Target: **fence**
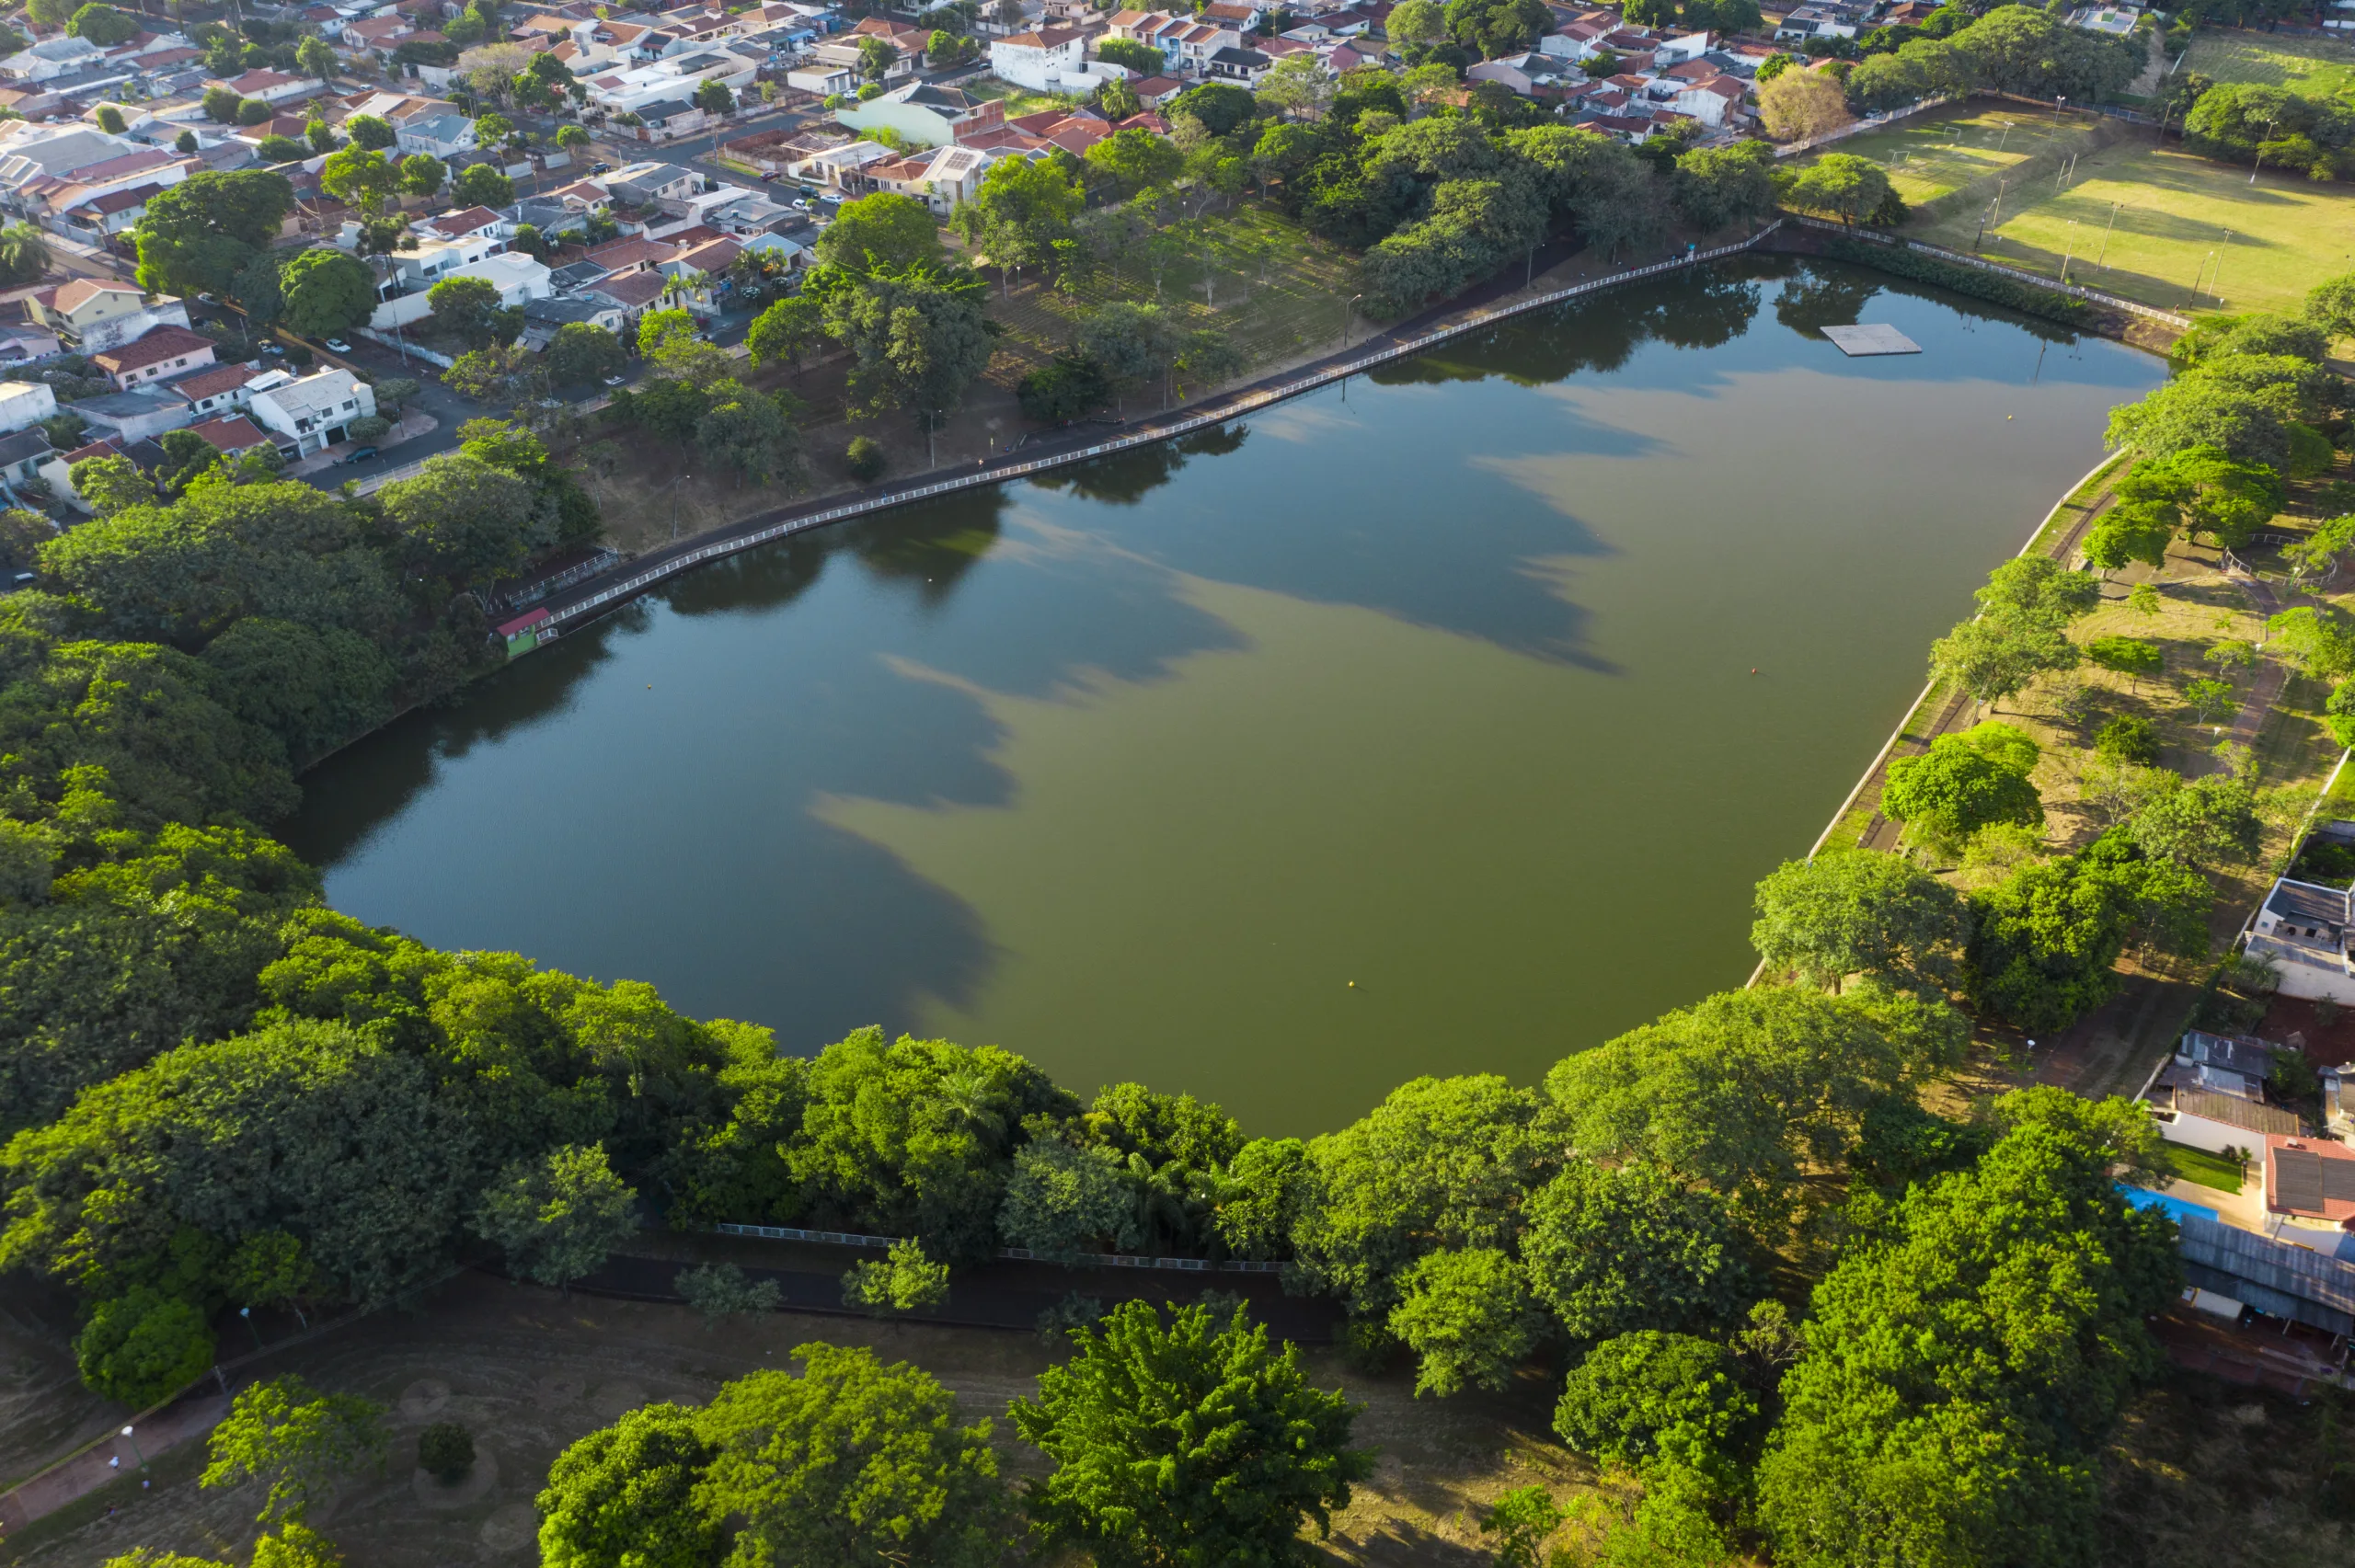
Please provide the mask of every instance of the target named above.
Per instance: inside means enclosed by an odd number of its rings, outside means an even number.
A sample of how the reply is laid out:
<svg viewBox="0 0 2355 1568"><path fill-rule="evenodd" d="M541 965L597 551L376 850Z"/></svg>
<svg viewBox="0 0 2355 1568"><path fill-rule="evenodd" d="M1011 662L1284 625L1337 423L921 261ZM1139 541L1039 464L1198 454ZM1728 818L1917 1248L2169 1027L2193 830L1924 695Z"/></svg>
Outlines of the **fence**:
<svg viewBox="0 0 2355 1568"><path fill-rule="evenodd" d="M714 542L663 561L551 612L557 630L575 625L689 567L863 514L982 486L993 485L1185 435L1230 421L1368 370L1429 350L1432 346L1521 315L1646 278L1696 266L1749 250L1782 227L1780 218L1744 240L1568 286L1506 306L1476 311L1461 319L1277 385L1247 393L1194 414L1088 447L1030 461L981 465L971 473L788 518L743 534Z"/></svg>
<svg viewBox="0 0 2355 1568"><path fill-rule="evenodd" d="M1794 155L1879 128L1934 108L1963 100L1967 96L1941 95L1877 115L1868 116L1818 136L1774 148L1773 157L1779 159Z"/></svg>
<svg viewBox="0 0 2355 1568"><path fill-rule="evenodd" d="M1068 1261L1075 1265L1188 1272L1280 1273L1282 1265L1251 1260L1212 1261L1207 1259L1081 1253ZM723 1222L715 1227L719 1233L757 1238L887 1250L905 1238ZM1002 1249L994 1255L1003 1260L1065 1263L1063 1258L1045 1256L1027 1248Z"/></svg>
<svg viewBox="0 0 2355 1568"><path fill-rule="evenodd" d="M2187 331L2192 324L2190 318L2079 285L2063 283L2034 273L1916 240L1903 239L1875 230L1847 226L1796 214L1793 219L1798 225L1870 243L1901 247L1960 266L2005 276L2037 287L2096 303Z"/></svg>

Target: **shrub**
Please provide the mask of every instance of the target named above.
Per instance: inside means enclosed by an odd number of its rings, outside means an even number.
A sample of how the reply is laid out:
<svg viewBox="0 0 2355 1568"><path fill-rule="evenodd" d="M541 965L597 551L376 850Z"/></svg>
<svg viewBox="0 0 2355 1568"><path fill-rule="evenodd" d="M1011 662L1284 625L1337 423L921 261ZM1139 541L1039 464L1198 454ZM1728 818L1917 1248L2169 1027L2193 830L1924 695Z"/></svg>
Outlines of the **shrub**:
<svg viewBox="0 0 2355 1568"><path fill-rule="evenodd" d="M392 427L389 420L380 416L370 415L352 419L347 424L347 435L353 441L373 441L385 435Z"/></svg>
<svg viewBox="0 0 2355 1568"><path fill-rule="evenodd" d="M213 1362L215 1343L202 1312L193 1304L140 1285L121 1297L100 1303L75 1341L76 1358L83 1379L93 1391L137 1409L151 1405L203 1374Z"/></svg>
<svg viewBox="0 0 2355 1568"><path fill-rule="evenodd" d="M445 1484L454 1484L465 1478L476 1459L476 1446L468 1429L459 1423L444 1422L429 1425L420 1433L418 1445L418 1465Z"/></svg>
<svg viewBox="0 0 2355 1568"><path fill-rule="evenodd" d="M851 475L862 483L872 482L883 474L887 465L886 454L880 444L867 436L857 436L849 442L844 454L845 464Z"/></svg>
<svg viewBox="0 0 2355 1568"><path fill-rule="evenodd" d="M2158 762L2159 745L2154 724L2148 718L2122 715L2114 718L2098 732L2097 738L2097 754L2107 761L2149 766Z"/></svg>

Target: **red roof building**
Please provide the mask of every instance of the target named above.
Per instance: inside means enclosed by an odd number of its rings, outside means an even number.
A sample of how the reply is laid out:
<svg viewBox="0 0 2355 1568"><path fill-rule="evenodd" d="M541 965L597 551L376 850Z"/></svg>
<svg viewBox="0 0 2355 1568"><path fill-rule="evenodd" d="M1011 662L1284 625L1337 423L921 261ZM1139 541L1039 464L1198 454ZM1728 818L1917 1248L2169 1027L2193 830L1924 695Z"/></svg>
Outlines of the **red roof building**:
<svg viewBox="0 0 2355 1568"><path fill-rule="evenodd" d="M215 363L215 346L211 340L185 328L168 325L156 327L132 343L91 356L92 362L108 373L120 390L128 390L133 385Z"/></svg>

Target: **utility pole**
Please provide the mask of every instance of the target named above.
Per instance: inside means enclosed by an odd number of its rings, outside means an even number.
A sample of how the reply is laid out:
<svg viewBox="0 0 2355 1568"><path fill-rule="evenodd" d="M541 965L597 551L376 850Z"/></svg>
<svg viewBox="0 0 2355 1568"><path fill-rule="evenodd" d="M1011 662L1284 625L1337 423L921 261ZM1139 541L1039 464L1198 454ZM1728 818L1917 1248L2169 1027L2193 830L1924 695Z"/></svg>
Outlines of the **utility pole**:
<svg viewBox="0 0 2355 1568"><path fill-rule="evenodd" d="M2225 231L2222 247L2217 254L2218 258L2216 269L2210 281L2210 292L2215 298L2220 307L2225 303L2219 290L2223 261L2225 254L2229 249L2232 231Z"/></svg>
<svg viewBox="0 0 2355 1568"><path fill-rule="evenodd" d="M2060 273L2060 281L2065 287L2068 282L2068 272L2070 262L2074 253L2074 231L2078 225L2078 220L2070 220L2067 225L2063 261Z"/></svg>
<svg viewBox="0 0 2355 1568"><path fill-rule="evenodd" d="M2107 246L2119 212L2122 206L2122 202L2114 202L2112 212L2106 226L2103 242L2097 264L2097 270L2106 270L2106 256Z"/></svg>

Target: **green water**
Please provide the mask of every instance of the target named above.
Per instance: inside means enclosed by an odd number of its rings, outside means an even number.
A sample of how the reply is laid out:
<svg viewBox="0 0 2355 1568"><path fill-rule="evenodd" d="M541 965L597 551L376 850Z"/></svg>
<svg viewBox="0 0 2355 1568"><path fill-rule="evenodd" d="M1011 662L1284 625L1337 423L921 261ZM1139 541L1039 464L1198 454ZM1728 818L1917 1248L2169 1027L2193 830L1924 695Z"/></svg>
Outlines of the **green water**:
<svg viewBox="0 0 2355 1568"><path fill-rule="evenodd" d="M867 1022L1017 1049L1081 1093L1125 1077L1220 1100L1257 1131L1312 1132L1345 1121L1415 1073L1498 1070L1527 1082L1556 1059L1747 975L1748 887L1780 858L1804 852L1921 684L1924 647L2098 456L2106 409L2157 383L2157 361L1865 273L1761 262L1625 292L1269 412L1218 437L902 511L691 574L651 601L519 662L451 712L414 716L319 769L289 840L325 867L337 906L444 945L511 947L578 973L650 979L684 1010L758 1020L802 1052ZM1816 327L1857 320L1893 323L1925 349L1906 359L1845 361Z"/></svg>

